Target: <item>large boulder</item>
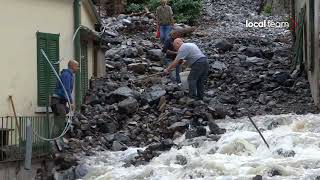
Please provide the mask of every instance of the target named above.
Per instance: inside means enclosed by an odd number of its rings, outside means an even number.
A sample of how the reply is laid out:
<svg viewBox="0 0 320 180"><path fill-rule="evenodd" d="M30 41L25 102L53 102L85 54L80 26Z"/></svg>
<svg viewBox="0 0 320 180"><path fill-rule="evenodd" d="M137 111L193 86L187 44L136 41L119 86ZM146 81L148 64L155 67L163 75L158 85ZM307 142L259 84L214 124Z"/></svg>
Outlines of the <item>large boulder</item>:
<svg viewBox="0 0 320 180"><path fill-rule="evenodd" d="M143 94L142 99L148 103L156 103L162 96L166 95L166 90L164 89L159 85L154 85Z"/></svg>
<svg viewBox="0 0 320 180"><path fill-rule="evenodd" d="M152 49L148 51L147 54L147 58L148 58L153 61L161 61L163 57L163 54L161 49Z"/></svg>
<svg viewBox="0 0 320 180"><path fill-rule="evenodd" d="M233 46L229 41L222 39L224 40L217 40L216 44L215 45L216 49L217 48L221 51L225 52L230 50L234 47Z"/></svg>
<svg viewBox="0 0 320 180"><path fill-rule="evenodd" d="M189 130L187 131L185 136L187 140L188 139L189 139L201 136L206 136L206 131L205 127L200 126L195 129Z"/></svg>
<svg viewBox="0 0 320 180"><path fill-rule="evenodd" d="M216 135L225 133L226 131L225 129L221 129L214 121L209 121L208 125L210 130L211 135L212 134L215 134Z"/></svg>
<svg viewBox="0 0 320 180"><path fill-rule="evenodd" d="M281 84L285 82L290 78L290 74L287 72L277 72L275 73L274 73L272 77L274 81L279 82L277 83Z"/></svg>
<svg viewBox="0 0 320 180"><path fill-rule="evenodd" d="M121 87L113 91L107 95L106 101L107 101L106 103L110 104L117 103L126 99L129 97L134 97L134 91L128 87L126 86L122 87Z"/></svg>
<svg viewBox="0 0 320 180"><path fill-rule="evenodd" d="M253 48L249 47L250 48L246 48L244 52L245 55L249 57L256 57L263 58L263 52L262 50L257 48Z"/></svg>
<svg viewBox="0 0 320 180"><path fill-rule="evenodd" d="M112 148L113 151L123 151L127 150L127 146L122 143L117 141L113 141Z"/></svg>
<svg viewBox="0 0 320 180"><path fill-rule="evenodd" d="M144 74L146 71L147 65L149 64L145 63L133 63L128 65L128 69L134 71L136 73L140 74Z"/></svg>
<svg viewBox="0 0 320 180"><path fill-rule="evenodd" d="M119 48L113 48L111 49L107 51L106 50L105 57L111 59L112 60L116 60L114 59L119 58L115 56L118 55L120 53L121 49Z"/></svg>
<svg viewBox="0 0 320 180"><path fill-rule="evenodd" d="M179 122L177 122L168 127L168 131L169 130L173 132L178 131L182 132L186 130L188 128L189 124L189 120L185 119L186 120L183 120Z"/></svg>
<svg viewBox="0 0 320 180"><path fill-rule="evenodd" d="M125 113L127 114L131 114L135 113L138 109L138 102L135 98L131 97L128 98L120 102L118 105L120 111Z"/></svg>

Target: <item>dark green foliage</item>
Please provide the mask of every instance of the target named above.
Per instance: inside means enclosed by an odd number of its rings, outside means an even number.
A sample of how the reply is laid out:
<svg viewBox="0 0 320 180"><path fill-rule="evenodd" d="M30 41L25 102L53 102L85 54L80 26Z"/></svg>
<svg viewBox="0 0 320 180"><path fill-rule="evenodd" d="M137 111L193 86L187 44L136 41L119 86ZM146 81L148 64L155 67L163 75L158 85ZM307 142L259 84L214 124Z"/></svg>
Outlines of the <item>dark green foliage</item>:
<svg viewBox="0 0 320 180"><path fill-rule="evenodd" d="M174 12L176 21L180 23L192 24L196 23L201 14L202 10L202 0L171 0L173 12Z"/></svg>
<svg viewBox="0 0 320 180"><path fill-rule="evenodd" d="M143 4L138 4L132 3L128 5L126 9L127 12L130 13L135 13L140 12L144 10L144 8Z"/></svg>
<svg viewBox="0 0 320 180"><path fill-rule="evenodd" d="M264 7L263 12L264 15L271 15L272 11L272 6L270 4L266 4Z"/></svg>
<svg viewBox="0 0 320 180"><path fill-rule="evenodd" d="M202 8L202 0L169 0L169 4L172 8L176 22L181 23L191 24L191 25L195 24L200 17L201 16ZM146 6L150 11L155 13L156 9L160 4L160 0L130 0L129 2L128 0L127 12L136 12L143 11L143 7Z"/></svg>
<svg viewBox="0 0 320 180"><path fill-rule="evenodd" d="M129 4L133 3L138 4L143 4L147 3L148 0L127 0L128 5Z"/></svg>
<svg viewBox="0 0 320 180"><path fill-rule="evenodd" d="M147 6L148 8L151 12L155 12L157 7L160 6L160 0L148 0Z"/></svg>

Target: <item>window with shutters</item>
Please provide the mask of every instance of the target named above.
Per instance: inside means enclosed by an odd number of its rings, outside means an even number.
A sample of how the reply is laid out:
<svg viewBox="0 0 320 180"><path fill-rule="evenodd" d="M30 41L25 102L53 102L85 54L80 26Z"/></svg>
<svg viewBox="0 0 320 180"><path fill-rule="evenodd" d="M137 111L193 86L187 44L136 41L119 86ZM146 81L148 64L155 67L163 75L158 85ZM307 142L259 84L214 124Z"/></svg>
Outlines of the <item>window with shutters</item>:
<svg viewBox="0 0 320 180"><path fill-rule="evenodd" d="M59 75L59 63L58 65L59 57L59 34L54 34L37 32L37 73L38 83L37 81L38 91L38 106L43 107L43 106L47 106L49 101L49 96L51 96L55 88L57 80L57 77L55 76L53 71L46 59L46 58L41 51L42 50L43 50L51 63Z"/></svg>
<svg viewBox="0 0 320 180"><path fill-rule="evenodd" d="M81 91L82 97L84 97L88 89L88 46L87 42L83 41L81 45L81 61L80 65L81 81Z"/></svg>

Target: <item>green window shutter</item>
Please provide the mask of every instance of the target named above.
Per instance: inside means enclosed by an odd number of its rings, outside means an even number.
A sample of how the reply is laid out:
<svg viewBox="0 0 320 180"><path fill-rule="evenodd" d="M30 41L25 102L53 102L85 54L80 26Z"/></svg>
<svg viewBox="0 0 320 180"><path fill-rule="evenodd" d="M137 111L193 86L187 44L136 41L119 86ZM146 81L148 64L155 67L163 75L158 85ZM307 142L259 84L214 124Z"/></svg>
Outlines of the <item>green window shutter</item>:
<svg viewBox="0 0 320 180"><path fill-rule="evenodd" d="M87 43L85 42L83 42L81 46L81 70L80 68L81 76L81 91L82 97L84 97L88 89L88 50Z"/></svg>
<svg viewBox="0 0 320 180"><path fill-rule="evenodd" d="M46 106L48 105L49 97L53 92L56 85L57 79L57 78L51 68L41 51L42 48L57 72L59 73L59 64L55 64L59 61L59 34L55 34L43 33L37 32L37 62L38 94L38 106Z"/></svg>

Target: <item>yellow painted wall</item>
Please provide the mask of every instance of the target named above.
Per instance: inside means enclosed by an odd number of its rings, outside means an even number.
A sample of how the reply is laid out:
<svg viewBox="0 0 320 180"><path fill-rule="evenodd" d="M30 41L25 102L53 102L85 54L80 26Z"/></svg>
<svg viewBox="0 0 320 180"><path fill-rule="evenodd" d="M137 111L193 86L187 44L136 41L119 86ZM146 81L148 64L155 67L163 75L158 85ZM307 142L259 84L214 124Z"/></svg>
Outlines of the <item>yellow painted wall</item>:
<svg viewBox="0 0 320 180"><path fill-rule="evenodd" d="M94 25L96 21L94 15L90 10L88 6L90 6L86 3L88 3L87 0L83 0L81 4L81 25L83 25L89 28L94 30Z"/></svg>
<svg viewBox="0 0 320 180"><path fill-rule="evenodd" d="M97 21L94 15L90 9L89 5L87 0L83 0L81 6L81 25L85 26L93 30L94 30L94 25L96 22ZM94 58L93 40L90 40L89 39L87 49L88 47L88 78L90 79L93 75L93 56Z"/></svg>
<svg viewBox="0 0 320 180"><path fill-rule="evenodd" d="M97 72L98 70L97 75L99 77L104 77L106 74L105 55L105 51L101 49L99 49L97 56L98 62Z"/></svg>
<svg viewBox="0 0 320 180"><path fill-rule="evenodd" d="M0 11L0 23L2 24L0 30L0 47L1 51L0 70L1 75L0 78L1 85L0 92L0 116L13 115L11 107L8 100L8 95L13 95L18 116L23 116L34 115L37 108L37 66L36 31L48 33L60 33L60 58L64 59L61 64L61 69L65 68L68 60L73 58L73 45L72 41L73 31L73 1L69 0L1 0Z"/></svg>
<svg viewBox="0 0 320 180"><path fill-rule="evenodd" d="M94 65L93 59L94 55L93 57L94 53L93 55L94 51L93 46L93 41L89 41L88 44L87 48L88 46L88 77L90 80L93 75L93 63Z"/></svg>

